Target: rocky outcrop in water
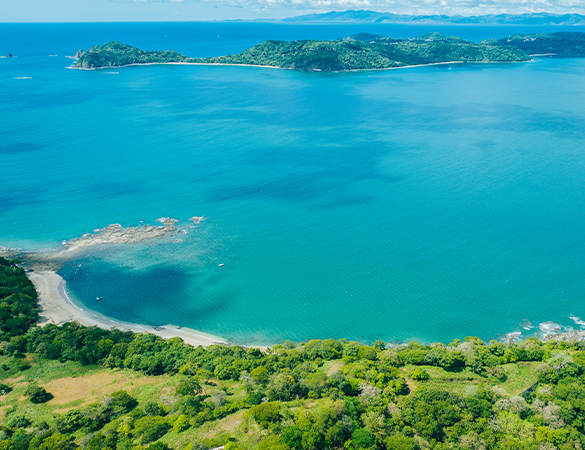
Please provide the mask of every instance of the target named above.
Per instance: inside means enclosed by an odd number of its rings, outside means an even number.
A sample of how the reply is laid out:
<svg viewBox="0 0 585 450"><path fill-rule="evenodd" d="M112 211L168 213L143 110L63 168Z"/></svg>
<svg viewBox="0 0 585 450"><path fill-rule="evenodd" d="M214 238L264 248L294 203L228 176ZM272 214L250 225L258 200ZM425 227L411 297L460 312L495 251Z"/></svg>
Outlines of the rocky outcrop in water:
<svg viewBox="0 0 585 450"><path fill-rule="evenodd" d="M94 230L94 234L90 233L85 234L80 238L75 238L65 242L65 246L69 251L96 245L113 244L137 244L149 240L158 239L162 237L173 233L177 231L176 224L179 220L168 218L162 218L157 220L164 224L160 226L145 225L141 226L124 228L121 224L113 224L103 228Z"/></svg>
<svg viewBox="0 0 585 450"><path fill-rule="evenodd" d="M98 245L109 245L136 244L157 240L167 237L174 237L180 233L182 235L187 234L187 230L179 230L176 225L180 220L167 217L162 217L156 220L163 225L142 225L134 227L130 226L125 228L120 224L112 224L102 228L94 229L92 233L87 233L78 238L63 241L64 249L58 249L46 251L25 251L15 248L0 247L0 256L8 259L18 258L24 261L23 266L37 271L46 270L58 271L65 262L73 258L76 252ZM190 219L195 223L199 223L205 218L196 216ZM173 239L171 243L181 243L183 239Z"/></svg>

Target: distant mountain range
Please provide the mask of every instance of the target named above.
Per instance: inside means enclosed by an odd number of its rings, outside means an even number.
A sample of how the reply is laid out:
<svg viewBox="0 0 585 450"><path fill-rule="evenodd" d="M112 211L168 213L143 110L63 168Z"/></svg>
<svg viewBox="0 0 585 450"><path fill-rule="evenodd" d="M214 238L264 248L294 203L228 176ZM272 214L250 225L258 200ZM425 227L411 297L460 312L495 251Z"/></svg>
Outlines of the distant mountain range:
<svg viewBox="0 0 585 450"><path fill-rule="evenodd" d="M516 15L507 14L474 16L421 15L402 15L385 12L380 12L364 10L350 10L346 11L304 15L283 19L284 22L305 22L324 23L347 22L364 23L390 23L413 24L473 24L494 25L503 24L526 25L585 25L585 16L577 14L556 15L547 13L535 13Z"/></svg>

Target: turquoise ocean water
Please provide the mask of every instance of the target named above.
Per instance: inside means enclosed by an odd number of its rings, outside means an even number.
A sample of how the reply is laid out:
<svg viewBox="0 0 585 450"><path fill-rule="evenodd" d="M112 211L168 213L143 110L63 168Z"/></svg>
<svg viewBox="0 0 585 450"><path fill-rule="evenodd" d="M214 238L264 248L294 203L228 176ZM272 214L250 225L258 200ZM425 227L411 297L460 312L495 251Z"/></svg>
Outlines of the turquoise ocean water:
<svg viewBox="0 0 585 450"><path fill-rule="evenodd" d="M174 49L191 56L214 56L238 52L266 39L335 38L363 31L407 37L435 30L475 40L537 30L523 27L301 26L270 24L100 24L0 25L0 54L12 53L18 58L0 60L0 245L31 250L59 247L62 241L110 224L137 225L168 216L182 220L183 242L96 248L61 269L71 294L88 308L116 319L156 325L171 324L194 328L244 344L331 337L363 340L444 342L471 334L490 340L517 331L526 336L540 333L539 325L549 320L562 326L580 328L578 317L585 319L585 59L541 58L522 64L452 65L396 70L332 74L235 67L151 66L95 71L69 70L66 55L115 39L147 49ZM208 219L195 228L185 219L202 215Z"/></svg>

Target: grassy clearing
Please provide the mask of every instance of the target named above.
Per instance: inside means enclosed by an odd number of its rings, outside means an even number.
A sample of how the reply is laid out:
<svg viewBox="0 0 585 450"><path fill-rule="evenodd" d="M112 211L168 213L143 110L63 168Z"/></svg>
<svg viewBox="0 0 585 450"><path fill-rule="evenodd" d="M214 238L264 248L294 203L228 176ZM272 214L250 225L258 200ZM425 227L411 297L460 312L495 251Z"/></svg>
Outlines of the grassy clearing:
<svg viewBox="0 0 585 450"><path fill-rule="evenodd" d="M507 376L507 380L498 385L512 395L518 395L537 382L537 368L543 363L537 362L519 362L512 364L507 364L502 366Z"/></svg>
<svg viewBox="0 0 585 450"><path fill-rule="evenodd" d="M126 390L142 402L154 399L164 403L164 395L171 396L174 392L174 387L179 381L178 377L173 378L168 376L149 377L131 370L111 370L98 366L82 366L79 362L40 361L33 357L31 363L31 368L19 373L19 377L7 377L0 379L0 382L8 384L14 389L4 397L0 397L4 404L0 409L0 420L3 420L7 410L14 409L29 416L34 423L39 423L43 421L50 423L54 422L54 415L64 413L74 408L82 407L100 401L106 396L118 390ZM43 404L33 404L29 402L25 394L26 388L33 383L43 386L54 398Z"/></svg>
<svg viewBox="0 0 585 450"><path fill-rule="evenodd" d="M520 363L508 364L502 366L507 377L505 381L500 380L493 378L487 378L474 373L469 367L458 371L448 371L440 367L430 366L415 366L411 365L405 366L401 369L411 391L420 385L424 386L428 389L439 389L464 395L469 391L480 387L481 386L488 388L495 386L502 388L510 395L519 395L531 386L537 381L537 369L540 363L538 362L518 362ZM429 379L425 381L414 381L409 376L411 372L415 367L419 367L425 370L429 375Z"/></svg>

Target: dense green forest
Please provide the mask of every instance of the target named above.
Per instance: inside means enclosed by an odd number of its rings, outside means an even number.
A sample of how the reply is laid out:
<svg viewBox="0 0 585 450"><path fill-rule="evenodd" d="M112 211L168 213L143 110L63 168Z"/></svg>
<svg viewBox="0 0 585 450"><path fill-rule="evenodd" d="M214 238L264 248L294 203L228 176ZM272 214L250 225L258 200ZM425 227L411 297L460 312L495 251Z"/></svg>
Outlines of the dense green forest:
<svg viewBox="0 0 585 450"><path fill-rule="evenodd" d="M413 343L391 347L381 340L370 345L344 340L313 340L301 343L285 342L266 349L214 345L207 348L188 346L178 338L164 340L157 336L82 326L76 323L37 327L36 292L16 260L0 259L0 377L4 406L0 406L0 450L106 449L111 450L203 450L225 444L225 450L351 449L355 450L478 449L560 450L581 449L585 441L585 344L528 339L510 345L495 341L485 343L476 337L428 345Z"/></svg>
<svg viewBox="0 0 585 450"><path fill-rule="evenodd" d="M180 62L199 64L231 64L264 65L283 68L311 71L338 71L387 68L454 61L467 62L508 62L525 61L531 59L524 51L512 46L491 40L477 44L455 37L449 37L436 33L426 34L409 40L370 35L365 32L345 39L329 41L301 40L293 41L267 41L257 45L239 54L212 58L187 58L175 52L148 52L114 41L101 46L92 47L88 52L79 51L76 67L85 68L103 68L134 64Z"/></svg>
<svg viewBox="0 0 585 450"><path fill-rule="evenodd" d="M398 40L380 37L372 40L363 40L363 34L355 38L333 41L298 40L289 42L283 41L267 41L251 48L237 55L230 55L217 58L187 59L186 62L203 63L263 65L311 71L341 71L363 69L376 69L456 61L465 62L504 62L525 61L531 58L518 48L492 41L487 41L477 44L457 38L447 38L437 34L430 38L416 38L409 40Z"/></svg>
<svg viewBox="0 0 585 450"><path fill-rule="evenodd" d="M541 54L554 53L560 55L564 55L581 56L585 55L585 32L558 32L554 33L518 34L499 40L499 42L503 44L513 45L521 49L530 54Z"/></svg>

